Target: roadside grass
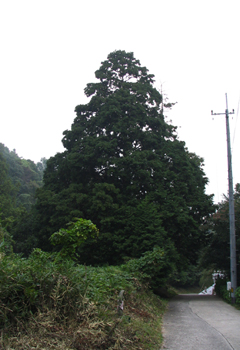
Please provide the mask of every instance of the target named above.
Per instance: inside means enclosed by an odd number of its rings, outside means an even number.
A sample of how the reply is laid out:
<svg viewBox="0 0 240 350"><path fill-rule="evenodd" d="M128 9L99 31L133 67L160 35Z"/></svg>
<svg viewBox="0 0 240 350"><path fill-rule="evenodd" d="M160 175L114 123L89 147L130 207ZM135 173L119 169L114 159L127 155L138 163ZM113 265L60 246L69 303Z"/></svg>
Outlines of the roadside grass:
<svg viewBox="0 0 240 350"><path fill-rule="evenodd" d="M19 256L1 257L0 286L0 349L13 350L32 349L89 350L94 349L105 350L109 349L148 350L156 350L160 348L162 341L161 327L163 314L166 308L167 301L153 294L146 284L141 283L140 280L120 267L113 266L101 267L93 267L77 265L70 261L55 261L53 255L36 249L28 259L23 259ZM124 290L124 308L123 315L119 316L117 310L119 290Z"/></svg>

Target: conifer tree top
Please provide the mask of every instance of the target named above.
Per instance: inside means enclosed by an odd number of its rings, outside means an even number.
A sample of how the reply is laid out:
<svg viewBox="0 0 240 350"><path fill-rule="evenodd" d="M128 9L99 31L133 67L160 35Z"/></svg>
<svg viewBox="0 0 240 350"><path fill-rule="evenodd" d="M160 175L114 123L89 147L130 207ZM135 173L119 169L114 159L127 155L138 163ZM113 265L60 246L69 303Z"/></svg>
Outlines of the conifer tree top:
<svg viewBox="0 0 240 350"><path fill-rule="evenodd" d="M100 80L100 83L89 83L85 89L85 93L88 97L96 94L100 96L106 96L123 87L129 88L134 83L141 83L149 86L153 84L154 80L154 75L148 74L148 70L146 67L142 67L139 60L135 59L132 51L128 53L124 51L119 50L113 52L108 55L107 59L101 63L101 66L95 73L96 78Z"/></svg>

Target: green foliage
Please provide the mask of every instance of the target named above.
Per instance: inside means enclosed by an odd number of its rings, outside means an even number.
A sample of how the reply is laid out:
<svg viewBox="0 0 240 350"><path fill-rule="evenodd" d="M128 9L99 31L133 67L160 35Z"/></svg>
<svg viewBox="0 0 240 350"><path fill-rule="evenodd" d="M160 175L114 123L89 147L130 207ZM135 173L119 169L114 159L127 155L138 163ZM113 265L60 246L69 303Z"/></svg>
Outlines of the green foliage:
<svg viewBox="0 0 240 350"><path fill-rule="evenodd" d="M18 320L27 318L33 313L39 311L43 311L47 308L56 310L60 317L75 314L83 307L83 299L105 304L106 296L114 295L116 290L132 288L132 278L130 274L122 270L118 267L94 268L81 265L75 265L73 261L56 259L56 253L48 253L44 252L39 249L35 249L27 260L17 255L8 256L4 254L0 256L1 269L0 270L0 325L2 326Z"/></svg>
<svg viewBox="0 0 240 350"><path fill-rule="evenodd" d="M0 256L7 254L11 254L13 251L13 246L14 242L12 238L12 237L2 225L1 222L1 217L0 219Z"/></svg>
<svg viewBox="0 0 240 350"><path fill-rule="evenodd" d="M15 150L11 151L0 142L0 207L2 211L2 224L9 234L8 238L12 237L15 242L10 242L15 252L20 252L27 256L29 255L34 246L37 246L37 240L35 235L37 226L37 217L36 212L32 209L36 199L35 196L36 190L41 187L43 174L46 164L46 159L43 158L37 165L30 160L23 159L18 156Z"/></svg>
<svg viewBox="0 0 240 350"><path fill-rule="evenodd" d="M0 142L0 152L4 158L6 162L8 170L8 176L14 186L15 190L12 197L16 200L16 206L22 206L29 211L31 207L35 202L35 195L36 189L42 186L42 181L44 168L46 165L46 161L44 158L36 165L33 161L20 158L17 154L15 150L11 151Z"/></svg>
<svg viewBox="0 0 240 350"><path fill-rule="evenodd" d="M2 223L6 228L11 226L13 219L16 214L16 189L8 175L8 169L6 161L1 152L0 153L0 206Z"/></svg>
<svg viewBox="0 0 240 350"><path fill-rule="evenodd" d="M229 212L229 199L225 195L225 198L222 202L218 204L218 208L215 214L206 220L205 224L202 228L202 230L205 230L205 235L208 237L206 246L203 250L201 254L200 264L202 268L207 268L211 267L214 271L215 270L225 271L228 275L230 271L230 261L229 257L230 253L230 235ZM239 252L240 248L240 184L236 184L234 194L235 219L236 239L236 246L237 262L239 262L240 260ZM240 272L239 268L237 272L238 274L237 278L240 282Z"/></svg>
<svg viewBox="0 0 240 350"><path fill-rule="evenodd" d="M177 288L187 288L195 286L198 286L201 274L198 266L189 264L188 266L181 270L180 269L176 269L172 275L171 274L170 283L171 285Z"/></svg>
<svg viewBox="0 0 240 350"><path fill-rule="evenodd" d="M21 210L18 215L17 219L15 221L12 229L12 233L14 241L13 248L15 253L19 253L24 256L28 257L34 248L38 246L38 241L35 234L37 225L37 219L34 213L34 208L32 208L29 213L25 210Z"/></svg>
<svg viewBox="0 0 240 350"><path fill-rule="evenodd" d="M240 308L240 287L238 287L235 292L236 304L237 307Z"/></svg>
<svg viewBox="0 0 240 350"><path fill-rule="evenodd" d="M11 257L1 256L0 283L0 324L1 330L0 347L6 349L44 348L71 349L96 349L125 348L134 350L141 349L159 349L162 340L161 327L161 319L167 303L156 296L127 271L119 267L110 266L94 268L76 264L72 261L66 260L56 262L55 255L35 249L28 260L15 255ZM117 316L117 306L119 291L124 289L124 310L122 318Z"/></svg>
<svg viewBox="0 0 240 350"><path fill-rule="evenodd" d="M227 283L228 279L226 278L218 278L216 282L215 288L216 294L223 298L226 302L231 303L231 295L230 291L227 290Z"/></svg>
<svg viewBox="0 0 240 350"><path fill-rule="evenodd" d="M73 258L78 256L76 249L82 245L86 240L90 238L94 238L98 236L99 231L95 225L90 220L86 220L81 218L76 218L74 222L67 223L68 229L61 229L57 232L51 235L50 240L53 245L61 245L62 247L60 252L60 256L64 258Z"/></svg>
<svg viewBox="0 0 240 350"><path fill-rule="evenodd" d="M148 251L143 254L139 259L132 259L127 262L123 267L125 269L135 275L139 277L141 281L148 284L151 289L156 292L161 288L166 286L166 284L169 280L170 275L172 274L175 268L174 262L172 258L174 254L173 255L174 248L170 247L166 250L156 246L152 251Z"/></svg>

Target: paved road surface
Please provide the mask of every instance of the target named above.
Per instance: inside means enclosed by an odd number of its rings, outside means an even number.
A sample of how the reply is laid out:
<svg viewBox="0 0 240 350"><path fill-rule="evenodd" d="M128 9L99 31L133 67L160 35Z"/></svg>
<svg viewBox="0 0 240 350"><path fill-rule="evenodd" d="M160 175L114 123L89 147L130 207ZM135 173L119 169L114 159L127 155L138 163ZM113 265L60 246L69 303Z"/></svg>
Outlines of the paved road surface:
<svg viewBox="0 0 240 350"><path fill-rule="evenodd" d="M240 312L233 307L224 302L216 296L191 294L192 295L180 295L172 299L169 304L168 310L164 316L163 321L163 331L164 341L162 349L167 350L240 350Z"/></svg>

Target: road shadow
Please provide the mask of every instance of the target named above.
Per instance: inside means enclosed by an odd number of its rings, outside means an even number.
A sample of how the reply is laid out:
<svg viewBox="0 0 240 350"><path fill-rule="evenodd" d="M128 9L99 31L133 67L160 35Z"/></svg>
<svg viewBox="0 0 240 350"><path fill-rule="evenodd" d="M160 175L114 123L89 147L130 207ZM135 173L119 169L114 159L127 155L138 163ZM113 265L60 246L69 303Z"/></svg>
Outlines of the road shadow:
<svg viewBox="0 0 240 350"><path fill-rule="evenodd" d="M190 294L180 294L176 296L174 296L172 300L204 300L210 299L211 300L222 300L216 295L208 295Z"/></svg>

